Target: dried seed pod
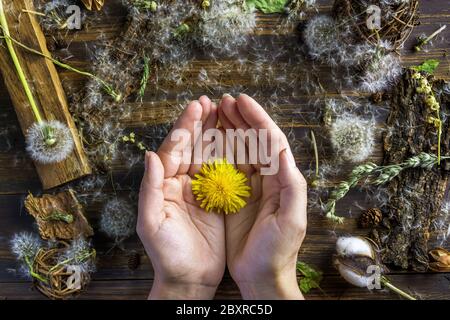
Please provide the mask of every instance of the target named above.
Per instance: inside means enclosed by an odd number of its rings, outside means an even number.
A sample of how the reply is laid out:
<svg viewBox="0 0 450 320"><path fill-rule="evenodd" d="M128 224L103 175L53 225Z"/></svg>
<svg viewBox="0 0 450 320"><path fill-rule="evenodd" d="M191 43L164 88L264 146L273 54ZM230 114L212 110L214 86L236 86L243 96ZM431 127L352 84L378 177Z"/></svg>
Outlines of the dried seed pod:
<svg viewBox="0 0 450 320"><path fill-rule="evenodd" d="M360 216L359 221L359 225L363 228L367 228L379 225L380 222L382 221L383 215L382 211L378 208L370 208L362 213Z"/></svg>
<svg viewBox="0 0 450 320"><path fill-rule="evenodd" d="M347 257L350 256L356 256L367 257L371 259L376 259L376 253L371 244L367 239L359 237L340 237L337 241L336 246L336 250L338 255Z"/></svg>
<svg viewBox="0 0 450 320"><path fill-rule="evenodd" d="M131 270L135 270L140 266L141 262L141 257L139 253L135 251L133 251L129 253L128 258L128 268Z"/></svg>
<svg viewBox="0 0 450 320"><path fill-rule="evenodd" d="M434 261L429 263L429 267L432 271L441 272L450 272L450 252L443 248L439 247L429 251L429 254Z"/></svg>
<svg viewBox="0 0 450 320"><path fill-rule="evenodd" d="M101 10L104 5L104 1L106 0L82 0L83 3L88 10L97 10L97 11Z"/></svg>

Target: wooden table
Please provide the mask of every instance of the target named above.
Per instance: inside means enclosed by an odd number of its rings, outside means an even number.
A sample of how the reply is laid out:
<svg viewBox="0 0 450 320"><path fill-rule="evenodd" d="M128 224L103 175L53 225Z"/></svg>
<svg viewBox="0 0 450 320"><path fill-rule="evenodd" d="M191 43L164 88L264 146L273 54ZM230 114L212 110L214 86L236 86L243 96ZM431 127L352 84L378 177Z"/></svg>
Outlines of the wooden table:
<svg viewBox="0 0 450 320"><path fill-rule="evenodd" d="M0 86L0 257L0 299L40 299L44 297L33 289L30 282L15 275L16 262L9 250L9 240L14 233L23 230L33 230L33 220L24 210L23 201L29 190L35 194L41 192L41 186L32 163L24 151L24 140L5 87L1 81ZM306 297L310 299L396 299L396 295L386 291L374 292L353 287L342 280L333 268L331 261L336 237L343 234L366 235L368 231L357 227L356 219L361 211L355 204L365 205L365 192L354 191L339 205L339 213L348 216L345 224L337 226L329 223L316 208L309 211L308 232L298 258L313 265L324 272L323 291L314 290ZM137 270L130 271L127 266L127 254L117 249L105 254L114 243L98 231L92 240L99 254L98 270L87 290L79 297L85 299L145 299L152 285L153 270L136 235L124 243L126 250L135 250L142 255L142 262ZM414 53L410 50L418 34L429 34L443 24L450 24L450 2L439 0L421 0L420 5L420 26L416 27L406 46L401 58L405 65L418 64L428 58L440 59L441 63L436 73L437 77L450 78L450 64L445 52L449 49L450 27L442 34L446 40L437 41L427 52ZM295 155L301 169L308 169L313 160L309 143L304 143L304 138L312 127L319 131L320 122L311 103L315 99L323 99L323 95L317 96L286 98L290 103L279 105L278 124L295 135ZM105 8L108 12L100 21L88 29L69 34L67 38L71 41L69 49L73 57L68 60L72 65L88 68L86 44L91 47L100 35L113 39L120 31L125 20L118 0L109 0ZM391 271L390 277L395 284L425 299L450 299L450 275L443 273L414 273L406 271ZM119 193L126 193L131 189L137 191L143 168L139 165L129 170L122 161L116 161L114 165L113 176ZM126 124L132 128L144 127L148 122L155 124L167 122L166 118L157 116L171 106L165 101L145 101L135 109L144 117ZM223 65L230 65L225 81L243 84L247 92L263 103L269 100L272 93L268 83L264 89L246 86L246 79L233 70L233 60L223 60ZM223 299L240 299L239 291L227 273L215 297ZM279 18L275 16L260 15L258 21L259 28L253 38L269 36L269 31L275 27ZM82 88L86 80L75 74L60 70L64 85L74 90ZM200 56L193 61L190 67L195 76L203 68L213 73L216 64ZM192 100L205 92L217 100L223 93L213 89L209 92L192 78ZM335 96L339 93L328 85L327 68L319 67L320 82L329 89L328 96ZM100 205L94 205L87 208L89 221L97 229ZM332 1L320 0L319 10L324 13L330 10ZM381 141L371 160L381 162ZM331 152L320 155L321 159L331 159ZM292 72L285 65L279 72ZM171 89L174 93L182 89L182 85ZM358 95L352 91L344 93L350 95ZM64 57L65 51L55 53ZM110 188L104 191L114 194Z"/></svg>

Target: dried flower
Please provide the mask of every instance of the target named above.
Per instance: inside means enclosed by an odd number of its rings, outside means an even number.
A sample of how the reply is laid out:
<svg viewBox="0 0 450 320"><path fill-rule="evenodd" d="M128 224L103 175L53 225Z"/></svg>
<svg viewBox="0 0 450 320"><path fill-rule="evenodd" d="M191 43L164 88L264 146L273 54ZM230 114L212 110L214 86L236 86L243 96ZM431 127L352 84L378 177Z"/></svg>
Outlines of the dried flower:
<svg viewBox="0 0 450 320"><path fill-rule="evenodd" d="M342 159L353 162L361 162L368 158L373 151L374 141L374 133L375 123L372 121L365 120L360 117L348 113L341 116L331 125L330 132L330 138L332 146L337 156Z"/></svg>
<svg viewBox="0 0 450 320"><path fill-rule="evenodd" d="M417 93L424 94L424 98L426 106L433 115L429 115L426 120L430 124L434 126L437 132L437 139L438 151L437 149L438 164L440 164L441 156L441 147L442 125L442 121L440 115L440 105L435 98L434 93L432 89L432 85L429 83L428 79L419 72L414 72L411 78L417 80L419 85L416 88Z"/></svg>
<svg viewBox="0 0 450 320"><path fill-rule="evenodd" d="M378 255L371 243L366 239L358 237L341 237L337 239L336 248L337 254L334 258L334 264L342 277L351 284L358 287L365 287L370 289L381 289L381 285L399 294L403 297L412 300L416 300L414 297L394 286L387 277L382 274L385 272L385 267L380 263ZM379 284L379 288L375 286Z"/></svg>
<svg viewBox="0 0 450 320"><path fill-rule="evenodd" d="M348 193L350 189L356 186L358 182L364 178L366 178L366 184L380 185L389 182L405 169L412 168L420 168L430 170L438 163L437 157L435 155L426 153L420 153L419 155L409 158L403 163L384 166L378 166L373 163L368 163L355 167L351 173L349 179L340 183L337 188L333 191L324 208L327 218L342 224L345 218L336 216L336 202L344 197ZM446 157L442 157L442 159L450 159L450 155Z"/></svg>
<svg viewBox="0 0 450 320"><path fill-rule="evenodd" d="M119 242L129 237L135 233L136 223L136 213L133 207L126 201L123 199L115 198L108 201L105 205L102 210L100 221L100 230L113 239L117 242Z"/></svg>
<svg viewBox="0 0 450 320"><path fill-rule="evenodd" d="M250 192L251 188L246 184L248 179L246 178L245 174L237 170L234 166L225 160L216 160L211 163L203 163L200 173L195 175L196 179L192 181L192 190L197 200L201 202L200 206L209 212L215 210L227 214L232 213L236 213L246 205L244 198L250 197Z"/></svg>
<svg viewBox="0 0 450 320"><path fill-rule="evenodd" d="M71 133L67 126L56 120L44 121L34 123L28 130L26 137L27 150L32 158L39 163L47 164L59 162L67 158L68 155L72 152L74 144Z"/></svg>

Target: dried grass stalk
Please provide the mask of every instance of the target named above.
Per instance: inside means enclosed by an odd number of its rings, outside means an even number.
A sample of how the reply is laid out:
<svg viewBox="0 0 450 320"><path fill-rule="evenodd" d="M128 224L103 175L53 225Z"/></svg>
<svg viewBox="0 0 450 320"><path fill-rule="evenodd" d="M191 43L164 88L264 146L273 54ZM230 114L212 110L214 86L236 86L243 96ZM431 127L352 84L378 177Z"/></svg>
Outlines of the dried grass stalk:
<svg viewBox="0 0 450 320"><path fill-rule="evenodd" d="M390 42L395 50L399 49L404 43L410 35L414 27L417 23L418 17L417 12L418 4L418 0L403 1L398 4L386 4L379 0L374 1L360 0L335 0L333 8L333 14L338 20L349 24L353 30L352 34L359 38L375 45L379 44L379 39L385 40ZM366 23L368 16L366 10L370 4L375 5L381 8L381 29L377 30L370 30Z"/></svg>

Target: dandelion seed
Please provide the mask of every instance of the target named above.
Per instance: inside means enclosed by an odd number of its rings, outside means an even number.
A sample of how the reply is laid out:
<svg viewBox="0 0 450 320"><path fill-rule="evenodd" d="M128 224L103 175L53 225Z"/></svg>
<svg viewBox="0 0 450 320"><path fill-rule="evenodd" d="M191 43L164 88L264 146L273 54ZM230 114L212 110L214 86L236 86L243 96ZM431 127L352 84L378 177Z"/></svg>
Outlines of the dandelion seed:
<svg viewBox="0 0 450 320"><path fill-rule="evenodd" d="M70 153L72 152L74 145L71 133L68 127L62 123L56 120L50 121L35 122L28 130L26 138L27 150L33 160L43 164L49 164L59 162L67 158Z"/></svg>
<svg viewBox="0 0 450 320"><path fill-rule="evenodd" d="M75 266L79 269L81 273L91 273L95 271L95 265L93 257L95 258L95 250L91 248L90 243L86 240L82 238L79 238L72 241L70 245L62 254L58 256L57 262L57 266L65 265L66 266Z"/></svg>
<svg viewBox="0 0 450 320"><path fill-rule="evenodd" d="M222 160L216 160L211 163L204 163L199 174L194 175L196 179L192 181L192 190L197 200L202 202L200 206L208 212L215 210L226 213L236 213L246 205L244 198L250 197L250 187L246 185L247 181L246 175L238 170L224 159Z"/></svg>
<svg viewBox="0 0 450 320"><path fill-rule="evenodd" d="M337 119L331 126L330 131L330 140L336 155L342 159L353 162L359 162L363 161L369 157L373 151L374 143L374 133L375 123L372 121L365 120L360 117L350 114L345 114Z"/></svg>
<svg viewBox="0 0 450 320"><path fill-rule="evenodd" d="M128 202L123 199L114 198L106 203L102 211L100 221L100 230L108 236L113 239L119 242L129 237L135 233L136 223L136 215L135 211L132 206Z"/></svg>

